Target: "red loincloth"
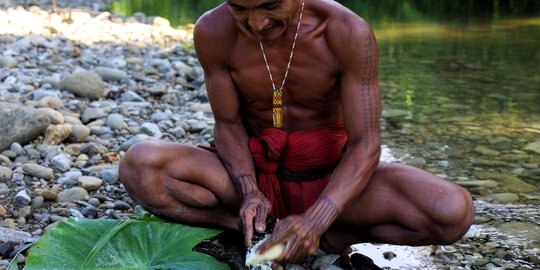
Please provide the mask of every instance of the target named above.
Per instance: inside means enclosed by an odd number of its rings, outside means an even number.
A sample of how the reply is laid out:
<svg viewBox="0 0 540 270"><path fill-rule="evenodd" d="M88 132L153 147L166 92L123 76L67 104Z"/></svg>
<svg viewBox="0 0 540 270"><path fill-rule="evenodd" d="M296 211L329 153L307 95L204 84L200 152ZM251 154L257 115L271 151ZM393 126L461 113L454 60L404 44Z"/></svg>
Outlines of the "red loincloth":
<svg viewBox="0 0 540 270"><path fill-rule="evenodd" d="M260 135L250 138L249 145L257 169L259 190L270 200L272 206L271 215L277 218L282 218L291 214L301 214L314 203L328 182L331 174L339 161L345 145L347 138L343 123L338 123L295 132L289 134L285 131L274 128L265 129Z"/></svg>

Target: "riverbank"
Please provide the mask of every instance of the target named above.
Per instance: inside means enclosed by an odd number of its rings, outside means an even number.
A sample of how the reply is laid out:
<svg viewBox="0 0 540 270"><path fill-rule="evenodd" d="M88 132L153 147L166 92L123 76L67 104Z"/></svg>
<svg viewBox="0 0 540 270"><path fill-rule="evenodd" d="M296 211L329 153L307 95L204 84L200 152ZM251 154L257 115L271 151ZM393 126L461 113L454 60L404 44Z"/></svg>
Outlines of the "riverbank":
<svg viewBox="0 0 540 270"><path fill-rule="evenodd" d="M209 145L212 141L212 130L214 123L203 84L203 74L191 45L191 29L187 27L182 29L171 28L166 20L144 16L128 17L105 12L108 1L57 1L56 11L52 12L51 1L37 1L39 6L25 8L13 6L27 1L0 1L0 125L13 128L0 130L0 216L3 229L0 242L6 242L7 237L16 237L17 243L35 240L58 221L71 216L89 218L122 218L132 213L135 206L118 180L118 163L128 148L138 141L157 139ZM516 192L491 203L476 200L477 223L461 242L443 247L402 248L391 246L369 247L378 254L392 251L401 262L399 269L533 269L539 266L540 213L536 206L530 205L502 205L497 203L515 202ZM4 253L0 268L4 269L9 259ZM396 261L383 259L379 265ZM478 183L490 187L491 182ZM356 248L363 252L363 245Z"/></svg>

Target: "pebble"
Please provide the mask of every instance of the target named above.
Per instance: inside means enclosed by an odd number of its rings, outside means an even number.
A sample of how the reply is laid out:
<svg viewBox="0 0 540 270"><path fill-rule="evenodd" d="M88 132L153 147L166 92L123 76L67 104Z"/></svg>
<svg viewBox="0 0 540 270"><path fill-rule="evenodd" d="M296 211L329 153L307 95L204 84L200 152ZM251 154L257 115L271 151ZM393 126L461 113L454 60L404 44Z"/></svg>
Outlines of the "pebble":
<svg viewBox="0 0 540 270"><path fill-rule="evenodd" d="M37 196L32 200L31 205L33 209L38 209L43 207L45 199L43 196Z"/></svg>
<svg viewBox="0 0 540 270"><path fill-rule="evenodd" d="M100 188L103 182L103 180L99 178L91 176L82 176L77 179L79 185L88 191L92 191L97 189Z"/></svg>
<svg viewBox="0 0 540 270"><path fill-rule="evenodd" d="M105 94L105 90L103 81L101 77L97 74L93 72L87 71L82 71L80 72L74 73L68 76L61 81L59 85L59 89L70 92L80 97L86 97L92 99L97 99L103 97Z"/></svg>
<svg viewBox="0 0 540 270"><path fill-rule="evenodd" d="M45 131L45 139L44 144L56 145L60 144L71 135L71 125L50 125Z"/></svg>
<svg viewBox="0 0 540 270"><path fill-rule="evenodd" d="M58 183L61 185L65 185L70 186L76 184L78 179L82 176L82 172L81 172L77 170L73 171L69 171L65 173L64 174L61 178L58 179Z"/></svg>
<svg viewBox="0 0 540 270"><path fill-rule="evenodd" d="M71 158L69 155L65 154L60 154L52 158L51 162L54 167L63 172L68 171L71 167Z"/></svg>
<svg viewBox="0 0 540 270"><path fill-rule="evenodd" d="M63 191L58 194L58 198L56 199L60 202L73 202L79 200L87 200L89 197L87 190L81 187L74 187Z"/></svg>
<svg viewBox="0 0 540 270"><path fill-rule="evenodd" d="M15 204L17 205L24 206L29 205L32 200L31 199L26 190L21 190L15 195L14 200Z"/></svg>
<svg viewBox="0 0 540 270"><path fill-rule="evenodd" d="M40 165L29 163L22 165L22 167L23 171L28 174L28 175L33 176L47 180L51 180L54 179L54 174L52 169Z"/></svg>

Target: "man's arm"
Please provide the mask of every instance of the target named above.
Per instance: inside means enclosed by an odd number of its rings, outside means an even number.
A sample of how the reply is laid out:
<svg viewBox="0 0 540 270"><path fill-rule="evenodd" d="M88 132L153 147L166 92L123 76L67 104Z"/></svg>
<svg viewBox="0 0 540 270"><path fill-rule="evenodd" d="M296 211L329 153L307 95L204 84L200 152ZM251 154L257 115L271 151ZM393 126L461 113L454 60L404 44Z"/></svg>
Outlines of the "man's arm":
<svg viewBox="0 0 540 270"><path fill-rule="evenodd" d="M205 72L205 81L209 99L215 119L214 138L218 155L230 176L242 201L240 212L244 234L246 238L246 245L250 244L253 233L254 218L257 231L261 232L265 231L265 221L270 209L270 205L268 201L259 190L256 182L254 165L248 146L249 138L241 120L239 97L226 66L226 57L231 53L227 50L235 43L231 39L232 33L226 31L222 26L218 27L212 20L217 19L203 16L197 24L194 34L194 42L198 58ZM228 47L226 41L230 41Z"/></svg>
<svg viewBox="0 0 540 270"><path fill-rule="evenodd" d="M381 142L380 137L380 126L381 106L380 89L378 77L378 54L375 36L367 23L358 17L343 19L342 25L348 25L348 29L342 26L341 30L332 29L329 38L333 50L342 66L341 87L341 96L343 108L343 116L348 138L346 152L341 162L334 172L329 182L318 201L319 207L316 205L305 214L310 215L320 212L319 208L334 208L340 213L348 204L362 192L369 181L379 163ZM333 220L324 220L323 215L318 215L323 224L330 222L329 227Z"/></svg>
<svg viewBox="0 0 540 270"><path fill-rule="evenodd" d="M375 37L371 29L367 23L358 17L350 16L339 23L340 31L335 28L330 28L329 42L331 47L342 66L341 89L343 112L345 126L348 137L346 152L341 162L334 172L328 184L315 205L306 211L306 215L321 221L320 226L328 228L340 212L355 198L362 192L369 181L378 164L380 156L380 122L381 108L380 87L378 77L378 52Z"/></svg>
<svg viewBox="0 0 540 270"><path fill-rule="evenodd" d="M288 242L280 260L285 261L296 261L309 254L314 253L319 245L320 237L330 226L346 206L364 190L378 164L380 153L380 118L381 108L379 82L377 77L378 63L377 48L374 34L367 23L353 14L336 17L335 21L329 21L327 39L329 49L333 52L341 66L341 94L344 120L348 139L345 155L332 175L328 184L317 201L300 216L291 216L278 223L275 232L269 240L262 245L259 251L263 252L275 244L284 241Z"/></svg>

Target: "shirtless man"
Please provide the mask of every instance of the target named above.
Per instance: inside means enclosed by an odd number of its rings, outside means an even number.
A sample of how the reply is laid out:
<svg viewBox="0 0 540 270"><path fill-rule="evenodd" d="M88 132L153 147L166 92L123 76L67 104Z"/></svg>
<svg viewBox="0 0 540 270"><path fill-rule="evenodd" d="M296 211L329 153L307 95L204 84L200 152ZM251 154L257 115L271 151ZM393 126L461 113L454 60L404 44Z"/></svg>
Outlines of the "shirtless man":
<svg viewBox="0 0 540 270"><path fill-rule="evenodd" d="M286 242L286 247L278 261L294 262L314 253L318 247L333 252L358 242L373 242L414 245L453 243L462 237L472 223L474 214L472 199L466 190L420 169L400 164L379 164L380 150L380 122L381 102L377 75L378 61L375 37L368 24L354 13L333 0L228 0L203 15L197 23L195 31L195 47L206 77L206 87L216 123L214 132L216 153L197 147L170 142L142 142L130 148L121 163L120 177L134 201L142 205L154 214L182 223L215 225L244 232L246 246L250 244L254 231L263 232L266 227L265 221L269 213L280 218L270 239L260 249L261 253L276 243ZM283 150L274 167L259 163ZM311 156L322 156L323 165L309 166ZM302 166L307 166L306 170L294 171Z"/></svg>

